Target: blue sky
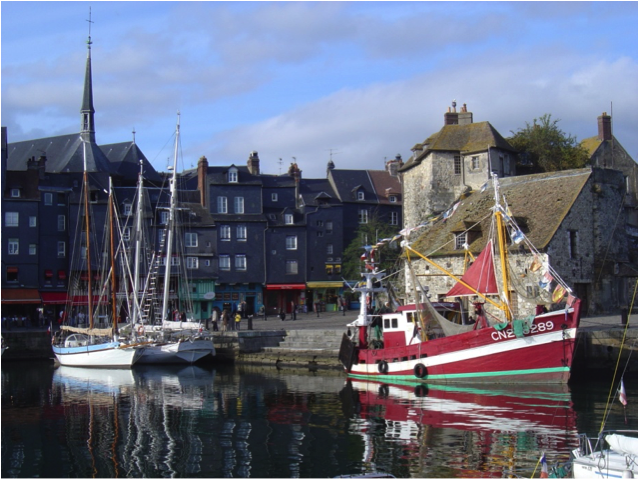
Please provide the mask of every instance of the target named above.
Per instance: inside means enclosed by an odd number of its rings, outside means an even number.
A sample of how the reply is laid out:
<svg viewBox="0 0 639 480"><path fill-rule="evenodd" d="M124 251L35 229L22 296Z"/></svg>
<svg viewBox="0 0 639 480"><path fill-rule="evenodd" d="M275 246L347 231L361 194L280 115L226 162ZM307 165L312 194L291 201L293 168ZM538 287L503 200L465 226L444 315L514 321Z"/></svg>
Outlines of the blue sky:
<svg viewBox="0 0 639 480"><path fill-rule="evenodd" d="M454 99L473 113L475 122L489 121L505 138L547 112L557 119L562 130L581 139L597 135L597 116L612 109L614 134L631 156L637 160L638 104L638 2L65 2L1 1L1 124L8 127L8 142L79 132L89 10L92 14L92 63L97 142L103 144L129 141L135 128L137 144L158 170L166 170L178 109L181 114L182 169L194 167L203 154L211 165L245 165L250 150L260 154L262 173L285 173L294 156L305 178L323 178L331 152L337 168L383 169L385 159L400 154L407 160L413 147L443 126L443 115Z"/></svg>

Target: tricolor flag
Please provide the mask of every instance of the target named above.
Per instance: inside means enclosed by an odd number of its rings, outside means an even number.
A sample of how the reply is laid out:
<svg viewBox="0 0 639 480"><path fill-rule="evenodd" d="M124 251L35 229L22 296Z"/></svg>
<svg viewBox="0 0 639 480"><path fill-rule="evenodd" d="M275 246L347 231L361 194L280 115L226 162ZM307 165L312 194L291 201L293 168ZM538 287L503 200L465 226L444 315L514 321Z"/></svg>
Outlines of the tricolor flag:
<svg viewBox="0 0 639 480"><path fill-rule="evenodd" d="M552 280L553 282L553 277L547 272L539 282L540 289L541 288L550 291Z"/></svg>
<svg viewBox="0 0 639 480"><path fill-rule="evenodd" d="M361 255L360 259L363 260L365 260L367 257L367 253L365 252Z"/></svg>
<svg viewBox="0 0 639 480"><path fill-rule="evenodd" d="M627 401L625 387L624 388L623 378L621 381L619 392L619 398L620 402L624 405L624 408L627 404Z"/></svg>
<svg viewBox="0 0 639 480"><path fill-rule="evenodd" d="M544 453L541 458L541 469L540 478L549 478L546 458Z"/></svg>

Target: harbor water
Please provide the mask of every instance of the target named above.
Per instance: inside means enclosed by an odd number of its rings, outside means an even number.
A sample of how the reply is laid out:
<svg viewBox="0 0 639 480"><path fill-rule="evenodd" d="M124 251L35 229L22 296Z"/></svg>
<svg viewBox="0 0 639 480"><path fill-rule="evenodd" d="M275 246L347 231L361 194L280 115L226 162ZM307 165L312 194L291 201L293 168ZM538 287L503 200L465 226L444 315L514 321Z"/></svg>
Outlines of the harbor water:
<svg viewBox="0 0 639 480"><path fill-rule="evenodd" d="M637 378L625 380L628 404L624 409L609 379L561 386L390 385L347 380L343 372L212 365L181 367L135 367L131 370L111 370L57 367L48 362L3 362L2 367L2 433L1 472L3 478L20 477L154 477L325 478L382 471L400 478L508 477L539 475L539 458L544 451L550 467L567 461L580 433L596 434L600 429L609 397L612 405L605 428L637 429Z"/></svg>

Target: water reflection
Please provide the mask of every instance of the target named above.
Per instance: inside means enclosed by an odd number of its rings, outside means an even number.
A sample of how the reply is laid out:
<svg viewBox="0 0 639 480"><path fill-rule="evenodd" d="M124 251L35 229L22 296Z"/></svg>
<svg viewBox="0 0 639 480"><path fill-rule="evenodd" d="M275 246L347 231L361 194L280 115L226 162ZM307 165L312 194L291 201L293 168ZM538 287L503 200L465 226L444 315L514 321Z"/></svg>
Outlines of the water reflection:
<svg viewBox="0 0 639 480"><path fill-rule="evenodd" d="M479 389L445 386L384 385L372 382L346 381L341 372L312 372L273 368L208 366L170 367L146 366L125 370L85 369L44 365L2 366L2 477L200 477L327 478L339 475L383 471L401 477L499 477L531 474L541 451L546 451L550 461L569 452L576 442L576 411L568 387ZM628 390L630 402L636 400L636 386ZM579 420L584 424L587 412Z"/></svg>

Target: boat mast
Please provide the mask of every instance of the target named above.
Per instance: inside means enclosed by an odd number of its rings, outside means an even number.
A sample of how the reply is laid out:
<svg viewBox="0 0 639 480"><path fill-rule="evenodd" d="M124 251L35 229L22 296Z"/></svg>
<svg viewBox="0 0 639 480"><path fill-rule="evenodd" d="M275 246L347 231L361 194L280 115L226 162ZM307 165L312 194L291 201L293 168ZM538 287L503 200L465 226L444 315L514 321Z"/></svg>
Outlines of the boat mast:
<svg viewBox="0 0 639 480"><path fill-rule="evenodd" d="M138 178L137 206L136 219L136 235L134 257L134 276L133 295L132 318L132 323L135 323L138 319L138 314L139 310L138 306L139 296L138 298L139 290L139 269L140 259L139 261L141 242L142 203L142 198L143 192L142 188L143 174L143 161L140 159L140 170Z"/></svg>
<svg viewBox="0 0 639 480"><path fill-rule="evenodd" d="M84 201L85 225L86 256L87 264L88 281L87 288L87 303L89 323L90 330L94 327L93 312L92 275L91 266L90 234L89 203L89 189L87 167L86 142L83 138L83 179Z"/></svg>
<svg viewBox="0 0 639 480"><path fill-rule="evenodd" d="M111 263L111 284L112 318L112 323L113 336L114 338L118 331L117 310L116 289L115 255L114 226L113 190L112 179L113 178L109 177L109 219L110 241Z"/></svg>
<svg viewBox="0 0 639 480"><path fill-rule="evenodd" d="M497 175L493 173L493 180L495 196L495 201L494 214L496 218L501 265L503 302L505 302L505 308L503 308L506 318L509 323L512 319L510 287L508 267L508 257L506 243L505 226L503 220L502 208L499 197L499 185Z"/></svg>
<svg viewBox="0 0 639 480"><path fill-rule="evenodd" d="M178 111L178 116L176 130L176 136L172 177L170 183L170 201L169 216L167 228L167 234L165 272L163 298L162 318L163 322L167 318L168 300L170 281L173 234L173 230L175 209L176 175L179 139L180 125L180 115Z"/></svg>

